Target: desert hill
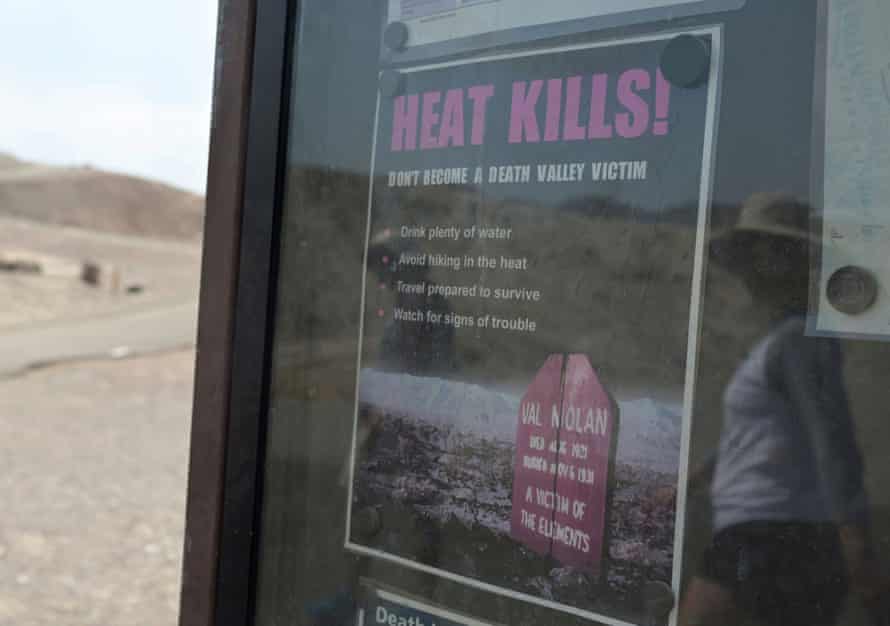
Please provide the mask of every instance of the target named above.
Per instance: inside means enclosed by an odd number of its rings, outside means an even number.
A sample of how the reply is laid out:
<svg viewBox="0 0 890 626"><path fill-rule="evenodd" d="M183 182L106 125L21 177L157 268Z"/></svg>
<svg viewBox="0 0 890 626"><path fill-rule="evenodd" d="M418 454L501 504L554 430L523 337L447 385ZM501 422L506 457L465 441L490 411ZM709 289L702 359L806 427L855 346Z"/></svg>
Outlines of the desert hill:
<svg viewBox="0 0 890 626"><path fill-rule="evenodd" d="M204 199L198 195L164 184L132 176L108 172L90 167L55 167L21 161L11 155L0 153L0 216L29 220L42 223L78 227L90 230L123 234L176 239L196 239L200 237L203 221Z"/></svg>
<svg viewBox="0 0 890 626"><path fill-rule="evenodd" d="M24 166L25 164L11 155L3 153L0 153L0 172L10 169L12 169Z"/></svg>

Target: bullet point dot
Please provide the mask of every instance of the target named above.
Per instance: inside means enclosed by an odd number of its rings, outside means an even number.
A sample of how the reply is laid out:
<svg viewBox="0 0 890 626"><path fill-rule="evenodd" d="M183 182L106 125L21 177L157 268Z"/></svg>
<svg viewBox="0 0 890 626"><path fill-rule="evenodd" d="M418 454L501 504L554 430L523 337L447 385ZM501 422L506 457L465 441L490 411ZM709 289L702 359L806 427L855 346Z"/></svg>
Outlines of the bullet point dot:
<svg viewBox="0 0 890 626"><path fill-rule="evenodd" d="M388 265L390 260L391 259L387 256L384 256L382 259L383 264Z"/></svg>
<svg viewBox="0 0 890 626"><path fill-rule="evenodd" d="M385 314L385 313L384 309L381 308L377 310L377 315L382 318Z"/></svg>

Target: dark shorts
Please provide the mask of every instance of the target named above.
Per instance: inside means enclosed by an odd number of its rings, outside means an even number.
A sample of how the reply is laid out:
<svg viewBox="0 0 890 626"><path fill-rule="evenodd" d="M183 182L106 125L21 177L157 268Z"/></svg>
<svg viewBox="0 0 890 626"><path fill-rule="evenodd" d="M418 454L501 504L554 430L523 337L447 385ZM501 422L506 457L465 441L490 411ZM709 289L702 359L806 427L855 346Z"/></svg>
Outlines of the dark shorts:
<svg viewBox="0 0 890 626"><path fill-rule="evenodd" d="M779 626L817 626L833 624L843 606L848 586L837 526L830 524L767 522L755 522L733 526L717 533L704 556L703 575L732 592L737 608L753 616L763 623Z"/></svg>

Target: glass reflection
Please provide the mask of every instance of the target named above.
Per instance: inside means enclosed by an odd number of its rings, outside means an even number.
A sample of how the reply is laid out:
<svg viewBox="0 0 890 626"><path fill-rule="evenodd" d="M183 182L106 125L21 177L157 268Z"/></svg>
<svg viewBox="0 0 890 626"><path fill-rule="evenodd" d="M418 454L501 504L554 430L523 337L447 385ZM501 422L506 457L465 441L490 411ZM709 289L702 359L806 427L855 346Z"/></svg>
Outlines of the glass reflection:
<svg viewBox="0 0 890 626"><path fill-rule="evenodd" d="M811 232L809 207L781 194L764 193L753 196L743 206L736 227L712 239L712 258L739 277L764 314L764 331L735 370L724 394L722 430L716 452L693 479L693 488L709 482L714 536L705 552L697 577L690 583L683 605L682 624L734 624L751 617L764 624L789 625L835 624L849 590L855 591L876 615L881 611L877 601L882 585L870 536L869 503L864 484L863 464L845 387L841 346L838 339L807 337Z"/></svg>
<svg viewBox="0 0 890 626"><path fill-rule="evenodd" d="M744 11L726 17L726 70L723 75L712 196L700 205L705 91L673 89L671 133L603 147L585 140L572 143L586 183L510 184L504 169L489 183L489 165L565 163L568 151L560 142L456 148L379 155L374 173L370 168L378 88L380 4L322 0L303 3L296 59L288 177L285 191L258 575L256 624L353 624L367 580L492 623L520 626L590 624L589 619L467 585L413 566L433 567L634 623L667 622L645 612L643 592L651 581L672 582L674 549L684 552L683 620L689 624L870 624L854 605L866 605L880 619L883 582L877 567L890 524L880 512L886 504L887 381L888 345L806 336L811 243L808 206L772 193L743 202L750 189L782 189L809 199L814 2L749 0ZM521 397L551 355L584 353L620 406L621 423L605 586L585 571L517 546L509 532L513 464ZM655 68L659 45L649 44L577 59L538 59L486 69L474 66L411 75L402 86L409 95L496 82L496 94L510 94L513 82L576 76L628 66ZM471 297L446 297L430 286L540 291L541 301L487 303L492 316L535 320L536 332L515 335L464 326L396 323L393 310L467 315L480 308ZM695 376L690 456L705 468L692 477L690 497L682 503L681 428L688 361L688 322L699 303L702 312L701 361ZM435 398L434 389L463 408L475 396L494 408L468 413L474 431L454 434L411 409ZM484 182L420 188L387 185L387 173L484 165ZM510 239L407 242L398 228L427 224L499 227ZM739 226L715 238L701 303L691 302L697 245L707 233L699 218L705 213L716 231L733 222ZM392 267L402 253L496 258L498 268ZM647 180L613 180L593 186L591 169L606 159L647 164ZM491 137L509 137L506 109L492 99ZM410 566L344 549L345 540L411 561ZM682 544L675 544L674 516L681 505L688 515ZM506 273L499 257L528 257L528 269ZM484 441L473 433L497 430L504 416L511 420L503 438ZM541 83L542 134L549 87Z"/></svg>

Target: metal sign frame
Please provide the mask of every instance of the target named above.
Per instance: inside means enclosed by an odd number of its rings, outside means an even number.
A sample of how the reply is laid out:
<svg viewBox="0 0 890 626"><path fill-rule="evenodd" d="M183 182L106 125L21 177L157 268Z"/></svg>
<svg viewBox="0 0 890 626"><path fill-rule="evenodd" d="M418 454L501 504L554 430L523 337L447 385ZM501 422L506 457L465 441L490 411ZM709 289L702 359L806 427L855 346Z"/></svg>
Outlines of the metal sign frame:
<svg viewBox="0 0 890 626"><path fill-rule="evenodd" d="M283 187L291 62L290 45L299 6L295 0L220 0L218 38L199 315L194 406L192 422L180 626L243 625L252 623L265 425L271 339L273 335L274 286L277 278L278 222Z"/></svg>

